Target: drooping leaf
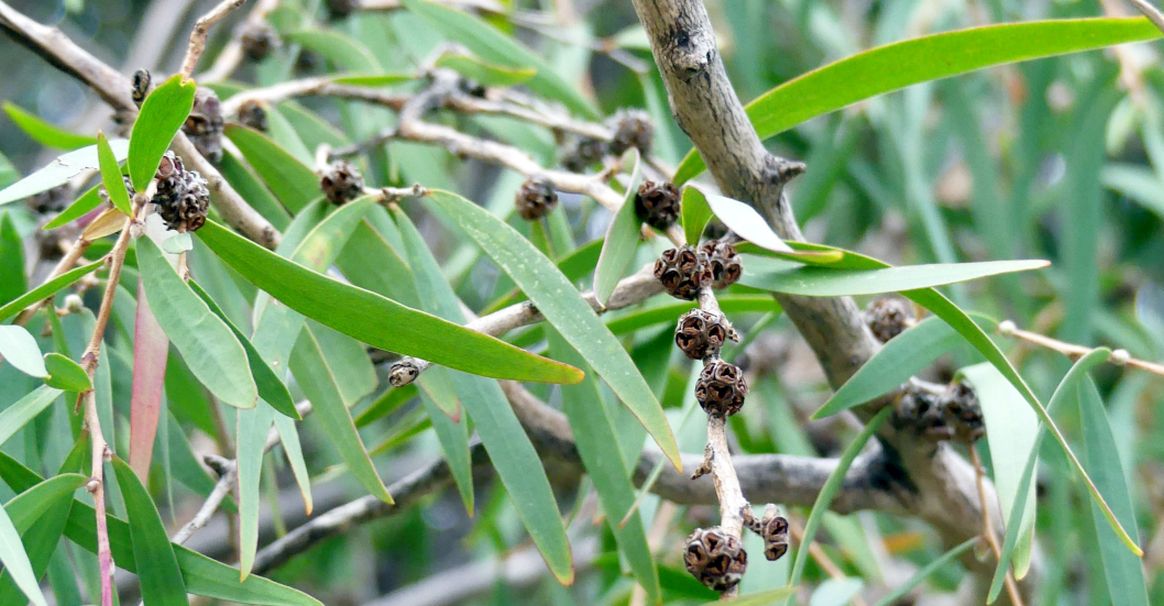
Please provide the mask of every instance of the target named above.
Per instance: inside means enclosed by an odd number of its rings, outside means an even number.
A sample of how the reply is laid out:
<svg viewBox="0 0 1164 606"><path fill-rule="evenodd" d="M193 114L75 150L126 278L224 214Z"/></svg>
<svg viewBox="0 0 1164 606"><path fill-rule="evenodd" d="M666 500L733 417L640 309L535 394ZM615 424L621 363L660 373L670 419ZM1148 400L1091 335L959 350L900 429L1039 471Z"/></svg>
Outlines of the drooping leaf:
<svg viewBox="0 0 1164 606"><path fill-rule="evenodd" d="M79 393L92 389L92 383L87 372L76 362L66 356L56 352L51 352L44 357L44 362L49 376L44 380L47 386L67 391Z"/></svg>
<svg viewBox="0 0 1164 606"><path fill-rule="evenodd" d="M263 133L240 125L230 124L225 127L225 134L239 149L246 161L251 165L282 204L297 215L311 200L322 197L319 180L313 171Z"/></svg>
<svg viewBox="0 0 1164 606"><path fill-rule="evenodd" d="M287 32L283 36L287 41L298 44L317 53L342 70L363 73L377 73L381 69L378 61L371 51L358 41L333 29L318 29Z"/></svg>
<svg viewBox="0 0 1164 606"><path fill-rule="evenodd" d="M46 606L47 602L40 588L19 534L6 512L6 508L0 508L0 563L12 576L18 586L31 602L37 606Z"/></svg>
<svg viewBox="0 0 1164 606"><path fill-rule="evenodd" d="M243 163L235 154L228 151L223 154L218 168L222 174L243 199L268 220L276 229L285 230L290 220L290 216L288 212L280 203L273 193L261 180L252 168Z"/></svg>
<svg viewBox="0 0 1164 606"><path fill-rule="evenodd" d="M46 299L62 289L71 285L86 275L96 270L104 264L104 260L99 260L92 263L75 268L60 275L0 306L0 321L6 320L11 316L15 315L36 302Z"/></svg>
<svg viewBox="0 0 1164 606"><path fill-rule="evenodd" d="M125 215L132 216L132 203L124 182L118 162L103 132L99 131L97 141L98 159L102 182L112 204Z"/></svg>
<svg viewBox="0 0 1164 606"><path fill-rule="evenodd" d="M61 185L85 171L98 169L99 165L96 145L92 145L62 155L56 158L43 168L0 190L0 205L2 205L26 198ZM127 157L129 145L128 141L120 139L109 141L116 157L120 162Z"/></svg>
<svg viewBox="0 0 1164 606"><path fill-rule="evenodd" d="M3 102L3 110L14 123L31 138L42 145L53 148L72 150L92 145L96 142L93 137L74 133L59 127L20 107L10 102Z"/></svg>
<svg viewBox="0 0 1164 606"><path fill-rule="evenodd" d="M127 463L119 458L113 457L113 468L125 502L131 543L137 568L136 573L140 581L143 601L153 604L181 606L187 604L185 583L172 547L159 514L147 490Z"/></svg>
<svg viewBox="0 0 1164 606"><path fill-rule="evenodd" d="M769 250L777 252L790 253L794 252L769 226L768 222L752 207L742 202L704 190L702 186L692 185L687 187L702 195L706 204L720 221L743 239Z"/></svg>
<svg viewBox="0 0 1164 606"><path fill-rule="evenodd" d="M20 371L30 376L42 378L48 375L39 345L30 332L22 326L14 325L0 325L0 358Z"/></svg>
<svg viewBox="0 0 1164 606"><path fill-rule="evenodd" d="M26 267L23 241L11 214L7 211L0 213L0 301L5 301L15 298L27 289Z"/></svg>
<svg viewBox="0 0 1164 606"><path fill-rule="evenodd" d="M99 206L102 202L99 191L101 186L95 185L76 198L71 204L59 213L41 228L47 231L55 229L71 222L83 216Z"/></svg>
<svg viewBox="0 0 1164 606"><path fill-rule="evenodd" d="M451 192L434 191L430 194L431 200L457 221L460 228L469 236L506 272L569 343L578 350L644 426L676 468L681 468L678 448L673 434L660 405L627 353L576 290L554 265L515 230L487 211Z"/></svg>
<svg viewBox="0 0 1164 606"><path fill-rule="evenodd" d="M417 357L475 374L516 380L551 382L575 382L581 378L577 369L529 353L482 334L407 307L374 293L344 284L281 257L209 220L197 233L198 237L225 262L247 279L291 308L325 325L375 347ZM343 309L344 313L336 314L335 309Z"/></svg>
<svg viewBox="0 0 1164 606"><path fill-rule="evenodd" d="M761 95L747 105L746 110L761 139L767 139L814 117L838 110L856 102L916 84L957 75L993 66L1103 48L1122 43L1152 40L1161 37L1161 32L1143 18L1089 18L1021 22L991 25L929 35L876 47L842 59L792 79ZM674 182L680 185L703 171L705 167L701 157L693 149L676 169ZM943 61L933 61L932 57L942 57Z"/></svg>
<svg viewBox="0 0 1164 606"><path fill-rule="evenodd" d="M191 111L197 86L194 81L186 78L180 74L175 74L150 92L143 102L130 134L128 169L135 191L144 191L156 172L163 155Z"/></svg>
<svg viewBox="0 0 1164 606"><path fill-rule="evenodd" d="M179 545L172 545L187 592L221 600L265 606L322 606L321 602L299 591L254 575L240 581L238 569ZM75 543L91 553L96 551L95 511L92 506L74 498L65 534ZM119 567L131 572L138 571L128 523L110 514L107 518L111 550ZM0 452L0 478L15 491L26 491L43 480L39 475L5 453Z"/></svg>
<svg viewBox="0 0 1164 606"><path fill-rule="evenodd" d="M493 86L502 87L523 84L537 75L537 69L532 67L519 68L509 67L489 63L471 55L456 53L444 53L436 62L437 66L451 69L472 80L486 86Z"/></svg>
<svg viewBox="0 0 1164 606"><path fill-rule="evenodd" d="M135 310L133 346L133 364L130 407L130 438L129 463L142 480L147 482L158 423L161 417L162 399L169 348L169 340L154 315L145 296L143 281L139 275L137 294L137 306Z"/></svg>
<svg viewBox="0 0 1164 606"><path fill-rule="evenodd" d="M906 381L918 371L928 366L940 356L955 347L961 340L960 334L939 318L930 317L901 333L889 341L834 393L824 405L813 414L814 420L832 415L872 400L894 389Z"/></svg>
<svg viewBox="0 0 1164 606"><path fill-rule="evenodd" d="M260 505L260 483L267 436L275 415L273 409L261 400L255 408L238 410L236 414L237 472L239 511L239 577L245 580L252 570L258 542Z"/></svg>
<svg viewBox="0 0 1164 606"><path fill-rule="evenodd" d="M535 92L565 104L572 112L590 118L599 118L591 103L579 94L578 87L572 85L561 77L545 60L493 26L466 12L424 0L405 0L404 5L410 11L420 16L451 40L461 44L486 61L515 69L534 69L537 73L524 84Z"/></svg>
<svg viewBox="0 0 1164 606"><path fill-rule="evenodd" d="M119 232L122 228L126 226L130 220L128 216L116 209L108 206L89 222L83 229L81 234L86 240L94 241Z"/></svg>
<svg viewBox="0 0 1164 606"><path fill-rule="evenodd" d="M210 311L206 304L193 292L164 257L162 252L148 237L137 238L137 257L143 281L144 291L154 316L195 376L217 397L227 404L243 408L254 407L258 395L257 388L249 370L245 350L227 325Z"/></svg>
<svg viewBox="0 0 1164 606"><path fill-rule="evenodd" d="M206 304L210 311L227 325L243 347L246 353L248 364L258 390L258 395L280 413L296 420L303 418L296 409L295 404L288 389L273 368L264 360L249 338L240 330L202 287L192 280L188 283L195 294Z"/></svg>
<svg viewBox="0 0 1164 606"><path fill-rule="evenodd" d="M787 294L828 297L852 295L867 295L920 289L967 281L1000 274L1040 269L1048 266L1049 262L1041 260L993 261L988 262L902 266L882 269L859 270L835 269L824 267L796 267L788 263L749 256L744 263L744 272L739 283L755 288Z"/></svg>
<svg viewBox="0 0 1164 606"><path fill-rule="evenodd" d="M712 211L703 192L698 188L687 186L682 191L681 214L686 243L693 246L698 244L702 235L713 216Z"/></svg>
<svg viewBox="0 0 1164 606"><path fill-rule="evenodd" d="M641 160L637 149L630 152L633 167L622 205L612 219L605 236L603 246L595 268L594 285L594 293L599 303L605 305L633 258L639 243L640 235L639 229L641 223L637 216L635 205L635 198L642 177Z"/></svg>

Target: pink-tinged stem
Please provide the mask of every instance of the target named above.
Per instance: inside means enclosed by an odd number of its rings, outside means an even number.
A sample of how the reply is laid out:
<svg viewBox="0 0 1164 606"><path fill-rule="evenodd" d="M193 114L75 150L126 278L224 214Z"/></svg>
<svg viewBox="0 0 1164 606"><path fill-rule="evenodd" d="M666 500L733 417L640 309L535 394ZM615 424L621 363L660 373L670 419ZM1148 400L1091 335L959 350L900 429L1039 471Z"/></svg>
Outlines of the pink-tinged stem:
<svg viewBox="0 0 1164 606"><path fill-rule="evenodd" d="M161 403L168 352L168 339L153 315L146 298L140 277L137 292L138 305L136 313L134 343L134 356L130 424L129 464L143 482L147 482L157 428L161 412Z"/></svg>
<svg viewBox="0 0 1164 606"><path fill-rule="evenodd" d="M91 466L91 476L86 487L93 496L96 514L97 550L101 580L101 606L113 606L113 584L114 566L108 536L104 484L104 465L108 452L97 415L94 392L91 390L81 396L85 401L85 418L92 445Z"/></svg>

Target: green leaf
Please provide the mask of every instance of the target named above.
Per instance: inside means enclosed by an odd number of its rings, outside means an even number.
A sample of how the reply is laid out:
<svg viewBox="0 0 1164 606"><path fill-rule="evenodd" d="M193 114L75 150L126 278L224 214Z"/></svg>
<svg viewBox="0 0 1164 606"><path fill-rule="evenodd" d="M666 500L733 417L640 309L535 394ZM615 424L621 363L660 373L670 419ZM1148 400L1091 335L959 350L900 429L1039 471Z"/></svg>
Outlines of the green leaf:
<svg viewBox="0 0 1164 606"><path fill-rule="evenodd" d="M3 506L17 531L23 534L45 513L48 507L59 499L69 496L88 480L87 476L75 473L65 473L45 480L19 493Z"/></svg>
<svg viewBox="0 0 1164 606"><path fill-rule="evenodd" d="M0 508L0 562L12 576L18 586L34 605L41 606L46 606L46 600L40 589L37 579L23 545L20 536L6 512L6 508Z"/></svg>
<svg viewBox="0 0 1164 606"><path fill-rule="evenodd" d="M840 488L847 472L853 462L870 438L893 411L893 407L885 407L864 426L861 431L843 451L834 469L830 474L815 501L805 525L804 532L793 565L790 575L788 587L793 588L799 585L803 571L808 559L809 551L808 547L812 542L823 518L837 492Z"/></svg>
<svg viewBox="0 0 1164 606"><path fill-rule="evenodd" d="M221 173L238 193L244 199L279 230L285 230L290 220L290 215L250 167L243 163L234 153L225 151L218 167Z"/></svg>
<svg viewBox="0 0 1164 606"><path fill-rule="evenodd" d="M245 350L227 325L213 313L182 279L151 240L147 237L137 238L137 257L147 299L156 319L198 380L223 402L241 408L254 407L258 395L256 384L250 373Z"/></svg>
<svg viewBox="0 0 1164 606"><path fill-rule="evenodd" d="M640 517L637 511L622 523L635 501L635 490L627 469L623 464L624 459L610 414L597 382L593 376L587 376L579 385L561 387L563 410L566 414L584 465L595 486L607 523L638 582L646 590L649 603L661 603L661 593L657 571ZM547 332L551 350L564 360L583 368L586 361L555 331L551 328Z"/></svg>
<svg viewBox="0 0 1164 606"><path fill-rule="evenodd" d="M369 404L366 408L355 420L356 428L363 428L399 409L399 408L419 395L418 387L414 384L396 388L386 389L382 394ZM435 369L440 367L431 367L430 371Z"/></svg>
<svg viewBox="0 0 1164 606"><path fill-rule="evenodd" d="M1019 519L1019 532L1014 559L1016 577L1021 578L1029 567L1035 532L1036 506L1035 485L1029 485L1024 492L1019 492L1024 465L1034 450L1038 429L1038 420L1033 410L1023 403L1021 394L989 363L981 363L961 369L959 373L972 384L983 413L995 484L1003 518L1009 520L1015 508L1024 510Z"/></svg>
<svg viewBox="0 0 1164 606"><path fill-rule="evenodd" d="M42 145L49 147L68 150L73 150L95 144L95 139L90 136L77 134L61 128L37 116L10 102L3 102L3 110L14 123L31 138Z"/></svg>
<svg viewBox="0 0 1164 606"><path fill-rule="evenodd" d="M128 170L135 191L144 191L154 177L162 157L191 111L197 86L195 82L178 73L150 92L143 102L130 134Z"/></svg>
<svg viewBox="0 0 1164 606"><path fill-rule="evenodd" d="M730 229L742 238L761 247L775 252L790 253L794 252L769 226L768 222L751 206L740 201L706 191L700 185L691 185L686 188L702 194L707 205L714 214Z"/></svg>
<svg viewBox="0 0 1164 606"><path fill-rule="evenodd" d="M135 561L138 565L136 572L140 582L143 601L151 604L172 605L187 605L186 588L174 552L159 514L148 492L128 464L118 457L114 457L112 463L115 474L124 499L129 526L129 532Z"/></svg>
<svg viewBox="0 0 1164 606"><path fill-rule="evenodd" d="M188 592L221 600L266 606L322 606L319 601L299 591L254 575L240 581L238 570L180 545L172 545ZM65 533L72 541L91 553L96 553L96 524L94 508L78 499L73 500ZM107 515L107 522L111 550L119 568L132 572L138 571L128 524L115 516ZM27 490L43 480L39 475L5 453L0 452L0 477L15 491Z"/></svg>
<svg viewBox="0 0 1164 606"><path fill-rule="evenodd" d="M243 156L259 175L267 186L283 204L294 213L298 213L311 201L322 196L319 179L313 171L263 133L240 125L228 124L225 129L225 134L239 149Z"/></svg>
<svg viewBox="0 0 1164 606"><path fill-rule="evenodd" d="M747 595L739 596L730 600L731 606L770 606L787 599L796 593L796 588L792 587L784 587L776 589ZM716 606L722 603L721 599L713 601L706 602L704 606Z"/></svg>
<svg viewBox="0 0 1164 606"><path fill-rule="evenodd" d="M0 321L4 321L33 304L52 296L62 289L71 285L80 279L104 265L103 259L73 269L47 281L43 284L0 306Z"/></svg>
<svg viewBox="0 0 1164 606"><path fill-rule="evenodd" d="M11 214L6 211L0 214L0 300L8 300L18 296L27 289L27 279L25 273L25 266L24 243Z"/></svg>
<svg viewBox="0 0 1164 606"><path fill-rule="evenodd" d="M103 185L113 205L128 217L133 215L132 204L122 176L121 170L117 160L103 132L98 131L97 142L99 165Z"/></svg>
<svg viewBox="0 0 1164 606"><path fill-rule="evenodd" d="M305 30L285 33L283 37L289 42L298 44L317 53L340 69L362 73L378 73L381 68L375 56L360 42L333 29L325 30Z"/></svg>
<svg viewBox="0 0 1164 606"><path fill-rule="evenodd" d="M342 388L333 365L335 361L326 356L315 331L308 325L301 333L291 357L291 369L300 388L313 405L313 419L320 421L325 434L344 460L349 470L369 493L387 503L393 503L392 498L375 468L348 411Z"/></svg>
<svg viewBox="0 0 1164 606"><path fill-rule="evenodd" d="M979 541L978 537L973 537L946 552L941 556L931 561L922 568L903 584L878 601L875 606L891 606L898 603L898 600L904 597L928 578L946 566L958 559Z"/></svg>
<svg viewBox="0 0 1164 606"><path fill-rule="evenodd" d="M39 345L31 333L22 326L14 325L1 325L0 330L0 360L5 361L23 373L38 378L45 378L48 374Z"/></svg>
<svg viewBox="0 0 1164 606"><path fill-rule="evenodd" d="M88 189L75 200L66 208L45 224L42 229L47 231L63 226L84 215L96 208L102 203L101 197L99 191L101 186L97 185Z"/></svg>
<svg viewBox="0 0 1164 606"><path fill-rule="evenodd" d="M63 473L37 484L15 496L4 507L23 542L34 574L38 578L43 576L56 549L66 524L72 500L71 496L88 478L78 473ZM22 600L23 593L9 572L5 571L0 577L0 604L25 603L27 598ZM57 599L64 604L62 596L58 592ZM85 440L78 440L78 444L85 444ZM66 458L66 469L69 462Z"/></svg>
<svg viewBox="0 0 1164 606"><path fill-rule="evenodd" d="M239 503L239 529L240 579L246 579L252 570L258 541L261 497L260 492L260 483L267 436L275 415L273 408L260 401L256 407L237 411L236 427L238 499Z"/></svg>
<svg viewBox="0 0 1164 606"><path fill-rule="evenodd" d="M507 67L486 62L474 56L458 53L444 53L436 62L437 66L451 69L485 86L495 86L500 87L513 86L525 83L537 75L537 69L532 67L520 68Z"/></svg>
<svg viewBox="0 0 1164 606"><path fill-rule="evenodd" d="M423 18L449 39L463 45L484 60L498 65L519 69L535 69L537 74L525 83L529 89L550 99L560 101L576 114L593 119L600 117L590 102L579 93L577 87L564 80L547 62L511 37L475 16L462 11L423 0L403 0L407 9Z"/></svg>
<svg viewBox="0 0 1164 606"><path fill-rule="evenodd" d="M52 352L44 356L44 363L49 375L45 381L46 385L69 392L81 393L92 389L92 383L88 374L77 362L59 353Z"/></svg>
<svg viewBox="0 0 1164 606"><path fill-rule="evenodd" d="M227 325L245 350L249 367L260 397L280 413L296 420L303 419L295 407L295 403L288 389L278 375L263 358L250 340L232 321L204 289L192 280L187 283L195 294L206 304L210 311Z"/></svg>
<svg viewBox="0 0 1164 606"><path fill-rule="evenodd" d="M744 272L739 283L755 288L787 294L824 297L868 295L921 289L967 281L1000 274L1027 271L1047 267L1049 262L1042 260L1025 260L946 264L928 264L863 270L836 269L825 267L795 267L786 262L774 261L749 256L744 262Z"/></svg>
<svg viewBox="0 0 1164 606"><path fill-rule="evenodd" d="M833 415L870 401L898 387L918 371L927 367L940 356L954 348L961 340L960 335L940 318L930 317L901 333L889 341L848 379L813 415L813 420Z"/></svg>
<svg viewBox="0 0 1164 606"><path fill-rule="evenodd" d="M556 267L573 283L590 274L595 268L604 240L597 239L580 246L556 259ZM525 295L519 289L515 288L505 295L487 306L481 311L482 315L493 312L526 299Z"/></svg>
<svg viewBox="0 0 1164 606"><path fill-rule="evenodd" d="M767 139L814 117L838 110L856 102L916 84L957 75L993 66L1109 47L1117 44L1158 39L1162 33L1144 18L1088 18L1021 22L986 26L929 35L876 47L839 60L781 84L747 104L746 110L761 139ZM706 165L693 149L675 171L675 184L681 184L702 172Z"/></svg>
<svg viewBox="0 0 1164 606"><path fill-rule="evenodd" d="M680 457L675 438L660 405L627 353L577 291L553 264L514 229L482 208L455 194L438 190L430 193L432 201L439 206L506 272L569 343L576 348L645 427L677 469L681 469Z"/></svg>
<svg viewBox="0 0 1164 606"><path fill-rule="evenodd" d="M406 355L412 355L440 364L475 374L524 381L557 382L577 382L582 376L577 369L524 351L493 338L405 306L377 294L342 283L283 258L209 220L196 234L219 257L241 275L291 308L323 324L372 346ZM336 314L335 309L343 309L344 313Z"/></svg>
<svg viewBox="0 0 1164 606"><path fill-rule="evenodd" d="M21 200L63 184L83 172L99 168L97 148L93 145L64 154L56 158L43 168L0 190L0 206L17 200ZM129 142L123 139L109 141L116 158L120 161L127 157Z"/></svg>
<svg viewBox="0 0 1164 606"><path fill-rule="evenodd" d="M341 74L332 78L332 83L356 86L377 87L388 86L412 81L416 79L416 75L405 73L385 73L365 74L356 73L352 74Z"/></svg>
<svg viewBox="0 0 1164 606"><path fill-rule="evenodd" d="M681 214L682 223L687 244L694 246L698 244L702 235L713 215L712 211L703 192L698 188L687 186L682 189Z"/></svg>
<svg viewBox="0 0 1164 606"><path fill-rule="evenodd" d="M605 305L619 281L624 275L634 256L639 243L641 222L638 218L635 207L635 197L642 178L641 159L637 149L631 152L633 167L622 205L612 219L605 236L603 245L595 269L593 290L599 303Z"/></svg>
<svg viewBox="0 0 1164 606"><path fill-rule="evenodd" d="M1130 494L1114 433L1096 386L1090 377L1085 376L1076 388L1084 443L1083 456L1099 490L1107 496L1116 515L1133 536L1138 536L1135 507ZM1118 537L1108 531L1103 512L1093 502L1091 509L1107 586L1113 604L1126 605L1146 605L1150 603L1146 588L1143 562L1121 545Z"/></svg>

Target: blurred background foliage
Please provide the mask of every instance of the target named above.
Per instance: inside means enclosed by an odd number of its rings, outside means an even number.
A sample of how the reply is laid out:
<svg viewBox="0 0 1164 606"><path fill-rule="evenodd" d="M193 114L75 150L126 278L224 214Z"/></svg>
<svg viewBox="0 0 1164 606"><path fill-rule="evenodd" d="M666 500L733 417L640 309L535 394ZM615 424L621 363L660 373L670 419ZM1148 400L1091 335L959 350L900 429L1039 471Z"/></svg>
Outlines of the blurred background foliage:
<svg viewBox="0 0 1164 606"><path fill-rule="evenodd" d="M1164 80L1158 44L1142 44L1004 67L908 88L808 122L769 142L774 152L806 162L810 170L791 186L791 199L809 240L860 251L896 264L1023 258L1050 258L1052 269L954 287L953 299L966 307L1075 343L1122 347L1143 360L1164 359ZM723 56L740 98L746 101L792 77L869 47L938 31L1009 21L1131 13L1121 2L1025 0L708 0ZM498 484L488 483L470 520L453 490L389 519L355 529L295 559L272 574L333 604L358 604L445 571L445 584L468 580L473 562L491 575L498 561L528 541ZM662 160L674 165L690 145L668 116L664 91L628 1L520 2L522 9L573 12L572 25L540 32L490 20L536 48L570 79L586 80L605 115L625 106L648 107L660 130L655 147ZM740 451L836 455L854 432L836 421L806 421L828 392L822 376L786 319L751 313L737 320L755 346L748 355L783 352L764 360L749 408L731 420ZM27 1L11 3L37 20L56 24L86 48L126 73L145 65L160 73L177 69L191 23L211 1ZM1097 375L1135 500L1152 602L1164 602L1164 421L1157 412L1164 400L1160 379L1107 367ZM1039 541L1047 565L1037 604L1108 602L1085 492L1069 472L1058 449L1046 442L1039 477ZM576 542L580 567L589 567L573 587L563 588L541 574L484 584L467 603L620 604L631 596L606 526L593 524L586 481L549 469ZM934 534L920 522L872 513L829 517L821 545L846 573L872 586L894 586L943 551ZM109 113L83 86L3 36L0 51L6 62L0 97L69 130L86 134L107 123ZM368 167L369 182L447 186L504 214L520 178L430 147L395 142ZM411 65L442 39L424 21L403 12L365 13L334 21L316 0L290 0L271 17L277 28L327 27L364 46L390 71ZM177 368L169 398L196 401L173 409L170 432L190 434L192 446L176 445L153 487L167 495L166 521L187 519L200 500L176 475L217 432L212 419L181 414L206 396ZM398 409L364 426L365 441L388 477L399 477L439 452L419 406L398 396ZM648 495L641 506L658 541L665 597L696 602L714 597L682 572L677 543L697 521L715 518L714 508L698 507L657 516L666 505ZM438 221L424 220L422 230L463 299L476 310L512 286ZM677 410L689 391L687 361L671 354L669 322L627 336L627 343L664 405ZM325 438L306 425L303 448L317 484L317 512L360 492L351 479L328 471L339 460ZM327 59L289 44L263 63L246 65L234 78L247 86L333 70ZM354 110L333 99L302 101L336 128L343 141L361 141L394 119L386 110ZM263 536L278 534L303 514L282 457L268 457L269 504ZM508 119L447 117L450 122L520 144L544 159L553 159L556 143L546 134ZM1008 353L1041 398L1047 398L1070 363L1054 352L1012 346ZM7 119L0 119L4 152L17 172L26 173L53 157ZM585 243L601 235L610 215L574 197L563 197L574 239ZM193 262L227 312L246 318L246 302L225 281L215 286L208 254ZM111 349L114 400L129 392L124 323ZM781 586L788 559L745 576L744 592ZM675 419L685 452L702 450L701 427ZM964 573L954 564L933 577L933 587L953 591ZM1055 414L1073 441L1079 439L1078 412L1069 406ZM30 235L36 221L28 209L15 210L21 234ZM590 47L609 44L625 54L620 62ZM385 393L372 393L355 410L373 409ZM945 378L970 357L956 355L945 366ZM806 578L818 582L828 576L812 562ZM0 381L19 377L0 367ZM554 389L536 390L556 402ZM211 528L198 538L224 534Z"/></svg>

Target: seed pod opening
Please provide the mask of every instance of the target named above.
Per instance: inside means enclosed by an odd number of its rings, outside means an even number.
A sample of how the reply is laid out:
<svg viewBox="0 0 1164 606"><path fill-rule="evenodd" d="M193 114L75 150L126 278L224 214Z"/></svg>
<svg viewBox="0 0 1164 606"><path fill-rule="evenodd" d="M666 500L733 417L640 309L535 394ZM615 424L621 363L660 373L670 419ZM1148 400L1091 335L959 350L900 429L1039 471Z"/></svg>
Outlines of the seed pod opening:
<svg viewBox="0 0 1164 606"><path fill-rule="evenodd" d="M709 416L726 417L737 413L742 408L748 389L747 383L740 368L724 361L716 360L705 365L696 383L695 396L700 405Z"/></svg>
<svg viewBox="0 0 1164 606"><path fill-rule="evenodd" d="M344 160L336 160L320 173L320 186L327 199L335 205L342 205L362 195L364 184L363 178L358 168Z"/></svg>
<svg viewBox="0 0 1164 606"><path fill-rule="evenodd" d="M220 162L223 153L222 139L225 123L219 98L211 89L199 87L196 92L192 109L182 128L184 132L200 153L213 163Z"/></svg>
<svg viewBox="0 0 1164 606"><path fill-rule="evenodd" d="M689 246L665 250L655 264L653 273L671 296L681 299L692 300L697 297L699 289L709 287L712 282L712 275L705 253Z"/></svg>
<svg viewBox="0 0 1164 606"><path fill-rule="evenodd" d="M719 240L710 240L702 245L701 250L707 255L712 275L712 287L718 289L725 288L737 282L742 274L742 267L737 252L732 244Z"/></svg>
<svg viewBox="0 0 1164 606"><path fill-rule="evenodd" d="M547 215L557 206L558 196L551 183L546 178L534 176L528 179L521 185L515 195L515 207L519 215L527 221L534 221Z"/></svg>
<svg viewBox="0 0 1164 606"><path fill-rule="evenodd" d="M563 154L561 162L566 169L575 172L583 172L603 159L606 151L606 144L601 140L583 137L576 140Z"/></svg>
<svg viewBox="0 0 1164 606"><path fill-rule="evenodd" d="M678 348L689 358L699 360L718 353L722 346L732 334L723 316L715 314L699 309L694 309L679 317L675 333L675 341Z"/></svg>
<svg viewBox="0 0 1164 606"><path fill-rule="evenodd" d="M864 312L864 317L866 324L874 336L883 343L887 342L908 328L913 320L913 315L910 305L904 300L896 296L881 296L874 299L869 303Z"/></svg>
<svg viewBox="0 0 1164 606"><path fill-rule="evenodd" d="M622 109L612 116L608 122L614 133L612 139L609 143L609 150L612 155L619 156L631 148L636 148L644 155L650 153L653 140L654 128L648 113L639 109Z"/></svg>
<svg viewBox="0 0 1164 606"><path fill-rule="evenodd" d="M395 363L390 367L388 379L390 384L395 387L400 387L411 384L419 375L419 368L415 362L409 358L405 358Z"/></svg>
<svg viewBox="0 0 1164 606"><path fill-rule="evenodd" d="M707 529L697 529L688 537L684 555L684 562L688 572L708 588L721 592L731 589L738 584L747 567L747 554L738 539L726 533L719 526Z"/></svg>
<svg viewBox="0 0 1164 606"><path fill-rule="evenodd" d="M160 162L155 177L157 184L155 194L151 201L168 228L179 231L197 231L205 222L209 207L210 196L206 181L197 171L185 169L181 159L172 152L166 152ZM132 195L135 191L126 180L127 188Z"/></svg>
<svg viewBox="0 0 1164 606"><path fill-rule="evenodd" d="M974 442L985 433L983 414L976 393L971 385L963 381L957 381L949 385L940 402L946 421L953 431L955 439L966 443Z"/></svg>
<svg viewBox="0 0 1164 606"><path fill-rule="evenodd" d="M239 33L239 41L244 54L249 60L257 62L264 59L281 46L281 42L273 27L265 21L258 22L246 22Z"/></svg>
<svg viewBox="0 0 1164 606"><path fill-rule="evenodd" d="M678 189L670 182L656 182L646 179L640 186L635 196L634 201L636 213L640 220L659 230L665 230L675 223L679 216L681 208L680 194Z"/></svg>
<svg viewBox="0 0 1164 606"><path fill-rule="evenodd" d="M237 112L237 118L240 123L246 126L265 133L269 129L268 114L268 108L265 102L253 99L242 102L239 106Z"/></svg>

